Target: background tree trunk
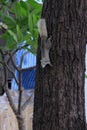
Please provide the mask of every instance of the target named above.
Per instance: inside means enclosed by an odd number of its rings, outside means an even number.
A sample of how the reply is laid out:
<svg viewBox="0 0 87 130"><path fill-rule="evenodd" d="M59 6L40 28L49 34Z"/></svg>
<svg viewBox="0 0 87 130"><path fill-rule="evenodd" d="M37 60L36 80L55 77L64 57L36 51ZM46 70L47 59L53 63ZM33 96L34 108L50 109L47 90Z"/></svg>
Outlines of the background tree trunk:
<svg viewBox="0 0 87 130"><path fill-rule="evenodd" d="M52 36L52 47L50 51L50 55L51 61L53 65L52 67L48 66L47 66L43 69L41 68L40 59L41 59L40 54L40 37L39 40L39 44L37 56L37 64L36 85L35 91L34 106L34 113L33 126L33 130L85 130L85 122L84 91L85 69L85 53L86 49L85 34L85 4L86 6L85 0L45 0L43 6L42 17L46 19L48 32L49 37Z"/></svg>

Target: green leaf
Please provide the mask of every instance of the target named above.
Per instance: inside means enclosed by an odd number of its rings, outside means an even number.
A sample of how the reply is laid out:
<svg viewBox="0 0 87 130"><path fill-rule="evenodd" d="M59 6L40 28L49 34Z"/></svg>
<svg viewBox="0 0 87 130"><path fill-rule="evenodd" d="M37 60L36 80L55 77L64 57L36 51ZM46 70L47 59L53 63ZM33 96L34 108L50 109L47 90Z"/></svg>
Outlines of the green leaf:
<svg viewBox="0 0 87 130"><path fill-rule="evenodd" d="M14 9L16 17L19 19L21 16L21 9L20 2L16 2L15 6L14 4Z"/></svg>
<svg viewBox="0 0 87 130"><path fill-rule="evenodd" d="M19 2L15 2L17 3L15 4L13 9L12 9L15 14L18 20L19 19L25 17L27 17L28 11L27 5L25 8L26 3L25 5L24 3L26 2L21 2L23 1Z"/></svg>
<svg viewBox="0 0 87 130"><path fill-rule="evenodd" d="M33 36L29 33L27 33L27 34L23 36L22 41L27 41L32 38L30 37Z"/></svg>
<svg viewBox="0 0 87 130"><path fill-rule="evenodd" d="M21 42L22 37L22 33L20 28L19 25L16 26L17 32L18 41Z"/></svg>
<svg viewBox="0 0 87 130"><path fill-rule="evenodd" d="M0 39L2 39L6 40L8 38L7 33L3 33L5 34L0 35Z"/></svg>
<svg viewBox="0 0 87 130"><path fill-rule="evenodd" d="M5 17L3 21L8 27L9 25L9 29L10 28L16 25L16 21L12 18L14 17L12 17L8 15L8 16Z"/></svg>
<svg viewBox="0 0 87 130"><path fill-rule="evenodd" d="M36 29L37 28L37 24L38 20L37 16L33 14L32 19L33 17L33 25Z"/></svg>
<svg viewBox="0 0 87 130"><path fill-rule="evenodd" d="M25 9L21 7L21 17L24 17L22 16L26 17L27 15L27 13Z"/></svg>
<svg viewBox="0 0 87 130"><path fill-rule="evenodd" d="M21 7L25 9L27 11L28 11L28 7L26 3L27 2L21 1L20 0Z"/></svg>
<svg viewBox="0 0 87 130"><path fill-rule="evenodd" d="M29 30L33 35L33 21L32 16L29 12L28 19L28 24Z"/></svg>
<svg viewBox="0 0 87 130"><path fill-rule="evenodd" d="M8 31L9 35L13 38L16 43L18 42L17 39L17 37L13 31L9 30Z"/></svg>
<svg viewBox="0 0 87 130"><path fill-rule="evenodd" d="M37 8L33 10L32 10L31 14L33 15L34 13L34 15L39 14L41 14L41 9L39 8L40 9Z"/></svg>
<svg viewBox="0 0 87 130"><path fill-rule="evenodd" d="M16 48L17 44L15 43L13 38L12 37L8 37L7 42L6 40L6 45L9 50L14 50L12 49Z"/></svg>
<svg viewBox="0 0 87 130"><path fill-rule="evenodd" d="M38 36L38 33L37 28L34 28L34 36L37 40Z"/></svg>
<svg viewBox="0 0 87 130"><path fill-rule="evenodd" d="M35 8L39 9L43 8L40 6L43 4L40 4L33 0L28 0L28 2L35 10Z"/></svg>

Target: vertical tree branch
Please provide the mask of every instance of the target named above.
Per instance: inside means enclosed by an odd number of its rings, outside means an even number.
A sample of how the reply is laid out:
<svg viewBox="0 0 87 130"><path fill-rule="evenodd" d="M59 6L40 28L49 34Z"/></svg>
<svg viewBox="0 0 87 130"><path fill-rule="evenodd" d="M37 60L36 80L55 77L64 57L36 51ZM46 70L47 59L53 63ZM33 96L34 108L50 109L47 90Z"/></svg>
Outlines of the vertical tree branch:
<svg viewBox="0 0 87 130"><path fill-rule="evenodd" d="M3 70L4 74L3 84L2 88L3 87L5 91L9 102L12 109L16 116L18 112L12 99L8 88L7 81L7 73L5 65L3 64L3 68L4 72ZM4 64L4 54L2 50L0 50L2 59L2 60Z"/></svg>
<svg viewBox="0 0 87 130"><path fill-rule="evenodd" d="M22 90L23 92L22 85L22 74L20 70L19 72L18 78L19 82L19 87L18 85L19 89L18 87L19 93L18 106L18 112L21 116L21 109L22 97Z"/></svg>

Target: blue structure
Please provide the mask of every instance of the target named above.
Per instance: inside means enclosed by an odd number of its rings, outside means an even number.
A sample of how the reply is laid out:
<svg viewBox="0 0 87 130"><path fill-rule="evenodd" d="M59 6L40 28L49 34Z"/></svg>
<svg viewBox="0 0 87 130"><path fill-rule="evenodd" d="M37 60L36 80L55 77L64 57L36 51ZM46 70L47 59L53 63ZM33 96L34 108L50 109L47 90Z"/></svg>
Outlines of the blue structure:
<svg viewBox="0 0 87 130"><path fill-rule="evenodd" d="M36 70L36 66L35 68L36 64L36 56L29 52L29 53L26 54L23 61L22 66L22 87L25 89L34 89L35 85ZM22 55L27 51L23 49L21 50L19 50L16 54L16 65L19 66L20 66L21 59ZM11 89L16 90L18 89L18 87L14 79L12 81L12 85ZM18 77L18 73L16 70L15 73L16 77Z"/></svg>
<svg viewBox="0 0 87 130"><path fill-rule="evenodd" d="M31 69L24 69L22 72L22 87L25 89L34 89L35 85L35 81L36 73L36 67L35 67Z"/></svg>

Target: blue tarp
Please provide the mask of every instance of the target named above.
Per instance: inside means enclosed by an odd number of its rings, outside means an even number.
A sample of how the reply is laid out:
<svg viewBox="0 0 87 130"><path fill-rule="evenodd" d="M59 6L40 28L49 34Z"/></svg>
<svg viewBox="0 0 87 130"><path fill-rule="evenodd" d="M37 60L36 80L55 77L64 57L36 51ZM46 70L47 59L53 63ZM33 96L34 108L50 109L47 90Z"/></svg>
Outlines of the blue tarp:
<svg viewBox="0 0 87 130"><path fill-rule="evenodd" d="M34 89L35 85L35 81L36 73L36 68L34 68L30 70L26 70L22 71L22 87L25 89Z"/></svg>
<svg viewBox="0 0 87 130"><path fill-rule="evenodd" d="M33 65L34 66L36 66L36 56L29 52L29 53L26 54L23 61L22 66L23 71L22 72L22 85L24 88L25 89L33 89L35 85L35 81L36 69L35 67L33 69ZM21 59L23 54L28 51L23 49L21 50L20 50L17 52L15 58L16 56L16 65L19 66L20 66ZM11 89L13 90L17 90L18 88L18 87L13 77L12 82L12 83L11 87L12 85ZM18 73L19 72L15 71L15 74L18 79ZM32 67L32 68L32 69L28 69L30 68ZM27 69L25 69L26 67Z"/></svg>

